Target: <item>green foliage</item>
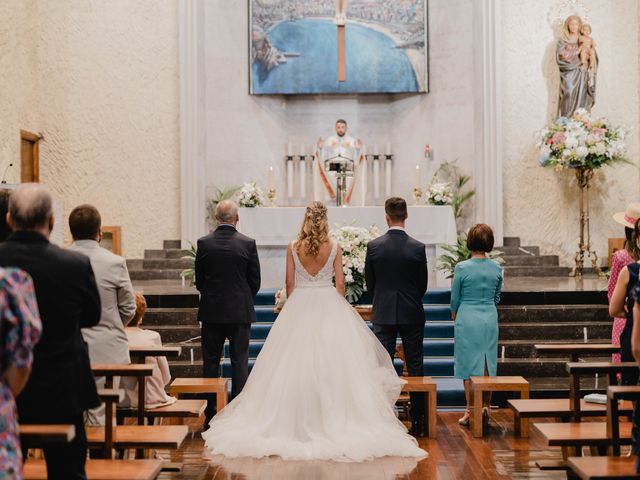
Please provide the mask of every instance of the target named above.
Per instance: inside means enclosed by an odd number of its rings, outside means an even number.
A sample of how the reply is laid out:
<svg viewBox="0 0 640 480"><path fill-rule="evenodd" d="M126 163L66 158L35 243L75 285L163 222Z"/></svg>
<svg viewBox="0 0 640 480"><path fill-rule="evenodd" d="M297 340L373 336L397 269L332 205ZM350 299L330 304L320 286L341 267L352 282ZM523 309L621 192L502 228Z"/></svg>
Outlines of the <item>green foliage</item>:
<svg viewBox="0 0 640 480"><path fill-rule="evenodd" d="M470 176L462 174L455 161L451 162L448 161L441 164L434 174L432 182L439 178L450 183L452 187L453 200L451 204L453 208L456 220L462 216L464 207L475 195L475 190L465 190L471 180Z"/></svg>
<svg viewBox="0 0 640 480"><path fill-rule="evenodd" d="M471 252L467 247L465 233L458 236L456 245L445 245L441 247L446 253L438 257L437 269L446 272L446 278L449 279L453 277L454 271L457 264L471 258ZM494 250L486 255L487 257L502 265L505 259L501 258L504 252L498 250Z"/></svg>
<svg viewBox="0 0 640 480"><path fill-rule="evenodd" d="M228 200L233 198L239 191L241 187L236 186L224 189L220 189L216 187L216 194L211 198L207 202L207 220L209 225L211 229L217 228L217 222L215 218L215 211L217 204L224 200Z"/></svg>
<svg viewBox="0 0 640 480"><path fill-rule="evenodd" d="M181 272L180 276L189 282L190 287L195 285L195 260L197 252L197 247L190 242L190 248L187 255L180 258L189 261L190 266Z"/></svg>

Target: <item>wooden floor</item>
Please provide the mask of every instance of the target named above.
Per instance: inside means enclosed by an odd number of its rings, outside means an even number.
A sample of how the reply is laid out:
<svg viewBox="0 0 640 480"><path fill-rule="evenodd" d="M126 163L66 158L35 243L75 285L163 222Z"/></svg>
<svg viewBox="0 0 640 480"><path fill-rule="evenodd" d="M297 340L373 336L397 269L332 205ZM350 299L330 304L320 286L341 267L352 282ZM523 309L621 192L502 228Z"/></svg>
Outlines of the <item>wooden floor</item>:
<svg viewBox="0 0 640 480"><path fill-rule="evenodd" d="M420 440L420 446L429 452L429 457L419 462L409 459L388 457L374 461L361 463L342 463L321 461L305 462L294 462L273 458L259 460L214 458L207 453L197 425L192 426L193 433L178 452L158 451L159 456L171 461L184 464L182 473L162 473L159 479L222 480L232 480L272 479L276 480L311 479L323 480L328 479L356 479L360 480L405 479L409 480L428 479L529 479L533 478L566 479L566 474L562 472L542 472L536 468L535 462L539 460L561 460L560 448L549 448L534 428L529 439L514 438L512 415L509 410L493 410L494 422L490 427L489 436L485 439L473 439L469 428L459 426L457 422L462 413L438 413L438 438L434 440Z"/></svg>

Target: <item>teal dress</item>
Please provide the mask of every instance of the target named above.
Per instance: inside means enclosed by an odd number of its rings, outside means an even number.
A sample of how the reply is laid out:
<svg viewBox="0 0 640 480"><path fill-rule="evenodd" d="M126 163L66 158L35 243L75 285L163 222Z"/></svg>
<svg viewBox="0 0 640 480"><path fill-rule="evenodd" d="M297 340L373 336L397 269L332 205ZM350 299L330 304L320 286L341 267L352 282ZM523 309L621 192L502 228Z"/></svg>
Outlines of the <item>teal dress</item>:
<svg viewBox="0 0 640 480"><path fill-rule="evenodd" d="M455 323L454 356L454 370L456 378L467 380L471 376L483 376L485 372L485 361L489 376L495 376L497 372L498 340L498 318L496 306L499 302L502 285L502 271L500 266L495 262L487 258L473 258L456 264L451 294L451 312L457 312Z"/></svg>

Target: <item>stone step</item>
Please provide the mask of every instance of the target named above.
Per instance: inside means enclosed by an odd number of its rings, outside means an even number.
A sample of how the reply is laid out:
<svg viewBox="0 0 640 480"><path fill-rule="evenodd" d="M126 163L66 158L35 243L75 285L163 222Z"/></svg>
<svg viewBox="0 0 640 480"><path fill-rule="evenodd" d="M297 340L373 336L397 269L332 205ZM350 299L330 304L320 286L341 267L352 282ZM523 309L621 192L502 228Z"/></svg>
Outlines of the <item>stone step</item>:
<svg viewBox="0 0 640 480"><path fill-rule="evenodd" d="M515 376L520 375L526 378L539 377L552 377L565 378L568 384L568 375L566 371L567 358L543 358L539 359L533 358L506 358L504 361L499 358L497 368L498 375L505 376ZM594 357L592 361L610 361L610 357Z"/></svg>
<svg viewBox="0 0 640 480"><path fill-rule="evenodd" d="M587 324L594 322L609 322L608 305L498 305L499 323L504 323L513 322L517 323L534 322L583 322Z"/></svg>
<svg viewBox="0 0 640 480"><path fill-rule="evenodd" d="M516 255L514 256L503 256L505 267L513 267L517 266L524 267L536 267L559 266L559 257L556 255L534 256L524 255Z"/></svg>
<svg viewBox="0 0 640 480"><path fill-rule="evenodd" d="M190 252L188 250L176 249L148 249L144 251L144 259L171 259L180 258L189 255Z"/></svg>
<svg viewBox="0 0 640 480"><path fill-rule="evenodd" d="M521 243L521 241L519 237L503 237L503 244L506 246L512 246L519 247Z"/></svg>
<svg viewBox="0 0 640 480"><path fill-rule="evenodd" d="M499 334L500 340L538 339L542 338L551 341L580 340L584 338L584 328L587 328L587 335L589 339L604 339L611 338L611 322L593 322L587 325L580 322L561 322L537 323L507 323L500 325Z"/></svg>
<svg viewBox="0 0 640 480"><path fill-rule="evenodd" d="M197 292L193 293L187 291L186 293L167 294L145 293L144 294L149 309L156 308L197 308L199 304L199 296Z"/></svg>
<svg viewBox="0 0 640 480"><path fill-rule="evenodd" d="M165 325L198 326L197 318L198 308L149 308L144 317L143 324L152 328Z"/></svg>
<svg viewBox="0 0 640 480"><path fill-rule="evenodd" d="M542 361L548 356L540 356L538 352L535 348L535 344L540 344L549 343L547 339L528 339L506 340L499 340L498 347L498 353L500 357L502 354L502 347L505 346L505 358L535 359L539 357ZM600 338L590 339L588 343L610 343L610 337L608 338ZM562 339L560 343L583 343L583 340L567 339ZM585 358L591 360L595 357L589 356L585 356ZM565 360L569 359L568 355Z"/></svg>
<svg viewBox="0 0 640 480"><path fill-rule="evenodd" d="M164 240L163 243L163 249L180 249L181 247L181 241L179 240Z"/></svg>
<svg viewBox="0 0 640 480"><path fill-rule="evenodd" d="M174 269L152 270L146 270L130 270L129 272L131 280L157 280L172 279L179 280L181 279L180 274L183 269Z"/></svg>
<svg viewBox="0 0 640 480"><path fill-rule="evenodd" d="M178 269L182 269L193 268L193 261L188 259L174 258L168 258L163 259L147 259L143 260L142 264L142 268L146 270L149 269L161 270Z"/></svg>
<svg viewBox="0 0 640 480"><path fill-rule="evenodd" d="M511 277L549 277L568 276L570 269L569 267L551 266L542 266L538 267L530 266L511 266L505 265L504 267L506 282Z"/></svg>
<svg viewBox="0 0 640 480"><path fill-rule="evenodd" d="M141 259L126 259L126 263L128 271L137 270L142 270L143 268L143 260Z"/></svg>
<svg viewBox="0 0 640 480"><path fill-rule="evenodd" d="M495 249L503 252L503 256L540 256L540 247L536 246L502 246Z"/></svg>

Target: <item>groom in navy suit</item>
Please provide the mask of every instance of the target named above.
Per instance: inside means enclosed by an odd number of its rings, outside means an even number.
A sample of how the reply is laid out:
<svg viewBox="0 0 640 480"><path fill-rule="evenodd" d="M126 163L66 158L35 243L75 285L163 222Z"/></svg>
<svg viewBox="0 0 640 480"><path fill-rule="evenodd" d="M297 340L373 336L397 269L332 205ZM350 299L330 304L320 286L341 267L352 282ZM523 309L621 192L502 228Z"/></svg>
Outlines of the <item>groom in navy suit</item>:
<svg viewBox="0 0 640 480"><path fill-rule="evenodd" d="M428 277L425 245L409 236L405 230L405 222L408 216L406 201L398 197L391 197L385 203L386 220L389 227L388 233L368 243L365 264L365 273L367 289L373 299L372 323L374 332L393 360L395 352L397 336L401 337L409 376L423 376L423 345L425 318L422 300L427 288ZM417 436L424 436L426 428L424 402L424 394L410 393L411 405L412 433Z"/></svg>

